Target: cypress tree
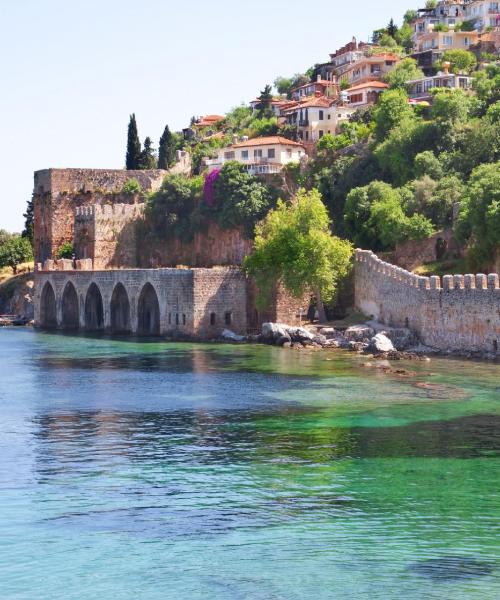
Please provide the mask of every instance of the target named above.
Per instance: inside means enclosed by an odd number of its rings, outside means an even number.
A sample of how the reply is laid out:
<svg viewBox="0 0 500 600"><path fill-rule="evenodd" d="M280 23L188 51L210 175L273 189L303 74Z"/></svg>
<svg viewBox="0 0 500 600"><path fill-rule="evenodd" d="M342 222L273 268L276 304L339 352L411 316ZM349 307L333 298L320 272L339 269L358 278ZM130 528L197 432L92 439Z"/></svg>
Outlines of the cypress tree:
<svg viewBox="0 0 500 600"><path fill-rule="evenodd" d="M258 118L268 118L272 116L272 101L273 97L271 92L273 88L269 85L266 85L263 91L262 90L258 99L260 101L256 107L258 111Z"/></svg>
<svg viewBox="0 0 500 600"><path fill-rule="evenodd" d="M131 114L128 129L127 145L126 160L126 169L129 170L140 169L141 151L141 144L139 138L135 114Z"/></svg>
<svg viewBox="0 0 500 600"><path fill-rule="evenodd" d="M176 153L176 145L174 137L167 124L159 141L158 160L158 169L168 169L175 163Z"/></svg>
<svg viewBox="0 0 500 600"><path fill-rule="evenodd" d="M22 233L22 237L27 238L33 246L34 234L34 202L32 197L27 203L26 212L22 214L25 219L25 224L24 229Z"/></svg>
<svg viewBox="0 0 500 600"><path fill-rule="evenodd" d="M144 147L140 154L138 168L143 170L148 169L152 169L156 168L156 160L151 138L146 136L144 143Z"/></svg>

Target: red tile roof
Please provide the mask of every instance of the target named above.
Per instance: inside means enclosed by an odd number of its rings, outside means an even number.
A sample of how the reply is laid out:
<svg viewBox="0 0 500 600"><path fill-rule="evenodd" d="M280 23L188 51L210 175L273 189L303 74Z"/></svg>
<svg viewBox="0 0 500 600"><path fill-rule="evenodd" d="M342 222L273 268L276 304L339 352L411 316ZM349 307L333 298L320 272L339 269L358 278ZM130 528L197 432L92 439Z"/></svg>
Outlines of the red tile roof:
<svg viewBox="0 0 500 600"><path fill-rule="evenodd" d="M195 126L203 126L212 125L225 119L225 117L220 115L205 115L207 116L200 117L195 124Z"/></svg>
<svg viewBox="0 0 500 600"><path fill-rule="evenodd" d="M347 93L357 90L368 88L375 88L386 89L390 86L382 82L378 81L370 81L368 82L359 84L352 87L346 90Z"/></svg>
<svg viewBox="0 0 500 600"><path fill-rule="evenodd" d="M252 138L246 141L231 145L234 148L245 147L249 146L270 145L282 145L297 146L304 147L301 143L290 140L281 136L269 136L265 137Z"/></svg>
<svg viewBox="0 0 500 600"><path fill-rule="evenodd" d="M331 107L332 105L336 103L336 99L331 99L324 96L320 96L318 97L310 97L304 100L294 103L289 106L283 107L282 110L287 112L304 108L312 107L327 108Z"/></svg>

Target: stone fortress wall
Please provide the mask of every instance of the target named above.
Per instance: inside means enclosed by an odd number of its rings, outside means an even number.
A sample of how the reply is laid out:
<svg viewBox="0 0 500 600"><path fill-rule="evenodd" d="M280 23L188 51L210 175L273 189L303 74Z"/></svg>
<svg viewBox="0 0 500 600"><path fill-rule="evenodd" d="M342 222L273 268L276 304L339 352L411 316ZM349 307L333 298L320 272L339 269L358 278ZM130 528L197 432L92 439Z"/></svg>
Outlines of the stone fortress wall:
<svg viewBox="0 0 500 600"><path fill-rule="evenodd" d="M74 247L75 255L79 258L91 258L93 262L93 267L97 270L122 267L134 268L138 266L137 248L136 223L144 213L144 203L139 204L112 204L84 206L76 207L74 219Z"/></svg>
<svg viewBox="0 0 500 600"><path fill-rule="evenodd" d="M79 207L112 204L135 204L143 202L143 194L124 194L122 190L125 183L131 178L137 178L144 193L158 190L168 172L163 170L141 170L137 171L93 169L48 169L34 172L34 244L35 262L41 262L53 258L63 243L73 243L75 209Z"/></svg>
<svg viewBox="0 0 500 600"><path fill-rule="evenodd" d="M365 314L389 326L408 327L416 333L423 344L445 351L475 351L500 355L500 294L498 274L453 275L422 277L383 261L370 251L357 250L355 260L355 297L356 307Z"/></svg>
<svg viewBox="0 0 500 600"><path fill-rule="evenodd" d="M58 261L49 260L37 270L35 293L35 321L38 326L51 329L91 331L101 331L115 334L162 335L176 335L203 338L211 338L220 335L225 328L243 334L247 331L246 279L239 269L129 269L93 270L91 259L78 260L74 270L72 260L63 259Z"/></svg>

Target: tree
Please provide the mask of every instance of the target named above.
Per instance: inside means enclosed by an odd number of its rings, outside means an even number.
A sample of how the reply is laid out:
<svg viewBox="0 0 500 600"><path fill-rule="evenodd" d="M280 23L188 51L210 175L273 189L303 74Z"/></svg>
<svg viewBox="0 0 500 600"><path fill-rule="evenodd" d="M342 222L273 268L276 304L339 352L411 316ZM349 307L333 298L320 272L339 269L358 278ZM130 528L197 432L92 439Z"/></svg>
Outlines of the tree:
<svg viewBox="0 0 500 600"><path fill-rule="evenodd" d="M127 194L138 194L142 192L142 189L139 181L135 178L129 178L124 184L122 188L122 193Z"/></svg>
<svg viewBox="0 0 500 600"><path fill-rule="evenodd" d="M404 23L410 25L418 16L418 15L417 11L413 9L410 9L405 12L404 17Z"/></svg>
<svg viewBox="0 0 500 600"><path fill-rule="evenodd" d="M410 24L405 21L399 30L395 33L395 39L398 44L403 47L406 52L409 53L413 50L414 45L413 36L414 31Z"/></svg>
<svg viewBox="0 0 500 600"><path fill-rule="evenodd" d="M0 267L8 266L8 267L12 268L14 275L17 274L17 269L19 264L33 260L33 250L30 242L28 239L18 235L12 237L3 243L0 247Z"/></svg>
<svg viewBox="0 0 500 600"><path fill-rule="evenodd" d="M146 137L144 143L144 147L140 154L138 168L142 170L155 169L157 164L155 153L152 143L151 137Z"/></svg>
<svg viewBox="0 0 500 600"><path fill-rule="evenodd" d="M274 284L280 282L294 297L301 298L308 292L315 295L320 321L326 321L323 302L329 300L333 297L339 282L349 273L352 247L349 242L330 235L330 221L327 210L318 191L314 189L308 192L302 189L291 203L287 204L280 200L277 205L256 228L255 245L253 253L244 260L244 267L250 276L254 277L261 293L260 299L263 304L269 300L270 292Z"/></svg>
<svg viewBox="0 0 500 600"><path fill-rule="evenodd" d="M391 70L387 74L384 79L386 83L388 83L391 89L405 89L408 81L419 79L424 77L424 73L417 65L416 59L406 58L400 62Z"/></svg>
<svg viewBox="0 0 500 600"><path fill-rule="evenodd" d="M395 38L395 36L398 30L398 28L395 24L393 18L391 18L389 23L386 29L387 34L393 38Z"/></svg>
<svg viewBox="0 0 500 600"><path fill-rule="evenodd" d="M466 50L460 49L452 49L444 51L440 63L441 69L444 62L449 62L451 66L450 67L451 72L455 73L464 72L469 73L477 66L477 60L474 54Z"/></svg>
<svg viewBox="0 0 500 600"><path fill-rule="evenodd" d="M471 106L471 99L462 89L455 89L453 90L439 90L434 96L431 112L431 117L439 121L447 123L446 127L449 127L448 123L453 124L463 122L468 118Z"/></svg>
<svg viewBox="0 0 500 600"><path fill-rule="evenodd" d="M256 107L258 112L258 118L267 118L271 117L273 113L272 110L272 87L268 84L260 94L259 99L258 97L259 102Z"/></svg>
<svg viewBox="0 0 500 600"><path fill-rule="evenodd" d="M279 76L281 77L277 77L274 81L274 85L276 89L279 94L286 94L288 95L292 86L292 78L283 77Z"/></svg>
<svg viewBox="0 0 500 600"><path fill-rule="evenodd" d="M432 151L428 150L420 153L415 156L414 165L414 172L416 177L419 178L427 175L428 176L435 180L440 179L443 175L443 168L441 163Z"/></svg>
<svg viewBox="0 0 500 600"><path fill-rule="evenodd" d="M0 246L2 245L13 237L14 237L14 234L11 233L4 229L0 229Z"/></svg>
<svg viewBox="0 0 500 600"><path fill-rule="evenodd" d="M413 115L412 109L408 102L408 96L403 90L399 89L385 91L380 97L373 114L375 123L375 134L378 141L383 140L386 135L390 132L392 128L401 123L402 121L412 119Z"/></svg>
<svg viewBox="0 0 500 600"><path fill-rule="evenodd" d="M127 145L126 160L126 169L131 170L140 169L141 151L141 144L139 138L135 114L131 114L128 129Z"/></svg>
<svg viewBox="0 0 500 600"><path fill-rule="evenodd" d="M495 256L500 250L500 162L489 164L485 164L478 167L473 171L467 185L467 194L461 206L457 226L457 236L463 241L469 241L470 246L469 257L471 264L475 267L489 266L494 262Z"/></svg>
<svg viewBox="0 0 500 600"><path fill-rule="evenodd" d="M34 201L32 197L31 199L27 201L27 205L26 210L23 214L25 220L25 224L24 229L21 235L25 238L29 240L31 245L33 246L34 238Z"/></svg>
<svg viewBox="0 0 500 600"><path fill-rule="evenodd" d="M57 251L56 256L59 259L70 259L73 257L74 251L74 247L72 243L71 242L67 242L61 245Z"/></svg>
<svg viewBox="0 0 500 600"><path fill-rule="evenodd" d="M175 164L177 145L177 141L167 125L166 125L163 133L159 140L158 159L158 168L167 170Z"/></svg>
<svg viewBox="0 0 500 600"><path fill-rule="evenodd" d="M261 180L249 174L244 165L234 161L229 161L223 167L214 185L214 197L216 208L216 218L221 228L230 228L243 227L246 235L250 238L253 234L255 225L258 220L262 219L271 206L273 199L269 190Z"/></svg>

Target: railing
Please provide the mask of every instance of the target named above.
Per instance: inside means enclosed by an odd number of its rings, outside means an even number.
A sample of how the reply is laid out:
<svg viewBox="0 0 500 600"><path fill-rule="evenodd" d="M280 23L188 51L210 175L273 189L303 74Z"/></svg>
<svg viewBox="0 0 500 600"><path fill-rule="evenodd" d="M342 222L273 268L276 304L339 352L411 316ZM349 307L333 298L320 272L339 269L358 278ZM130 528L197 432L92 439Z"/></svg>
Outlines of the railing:
<svg viewBox="0 0 500 600"><path fill-rule="evenodd" d="M249 173L253 175L260 174L268 174L279 173L283 170L283 165L278 163L268 163L266 164L252 164L246 166Z"/></svg>

